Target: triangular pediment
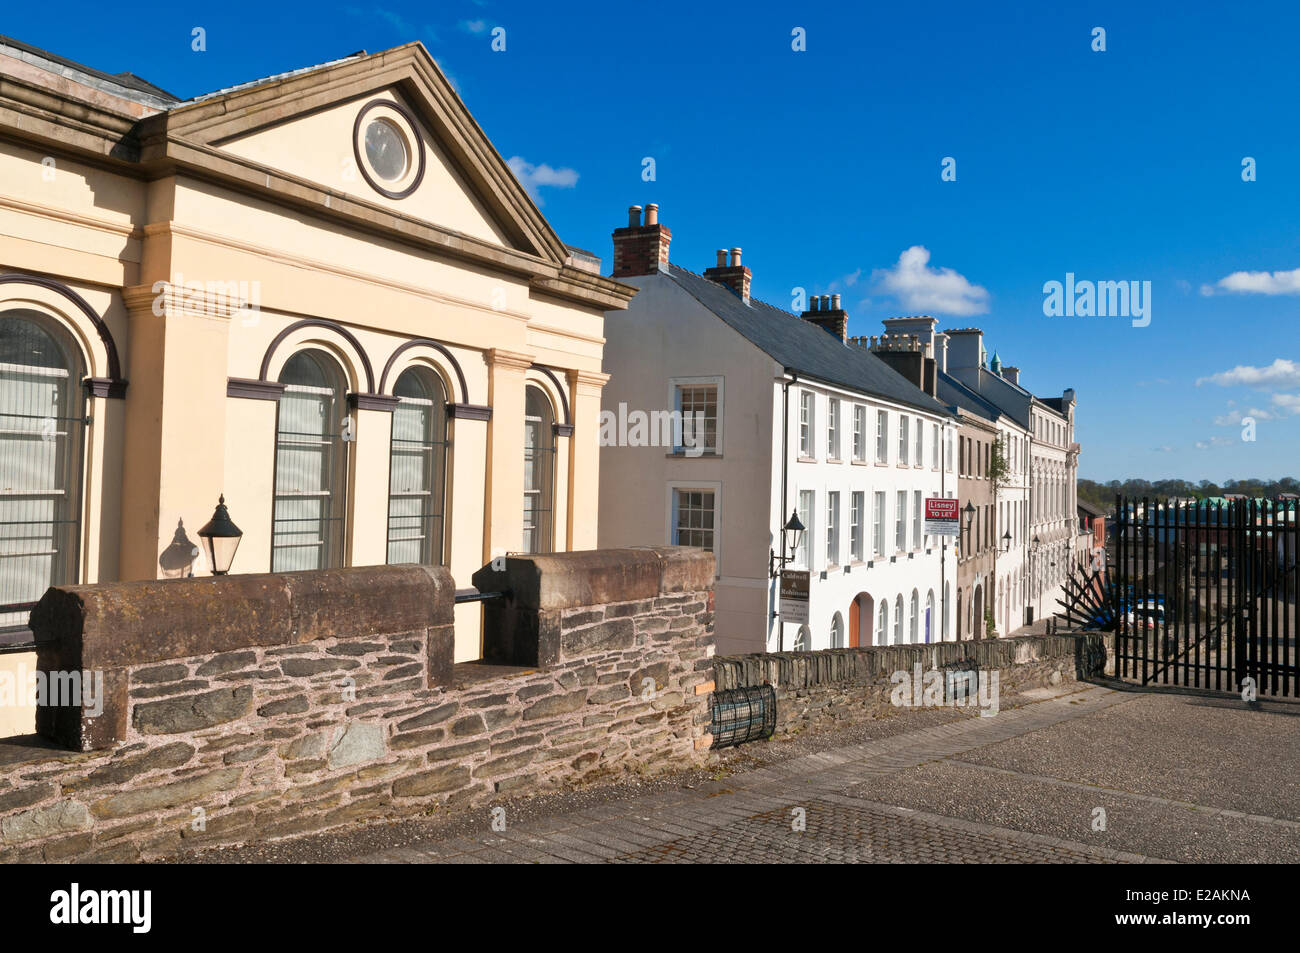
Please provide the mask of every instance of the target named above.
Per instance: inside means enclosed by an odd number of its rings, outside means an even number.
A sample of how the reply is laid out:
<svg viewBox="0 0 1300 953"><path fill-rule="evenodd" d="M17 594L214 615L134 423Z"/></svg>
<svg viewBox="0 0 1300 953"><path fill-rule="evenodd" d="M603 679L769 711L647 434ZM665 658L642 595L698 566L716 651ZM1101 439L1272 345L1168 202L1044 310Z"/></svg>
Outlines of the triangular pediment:
<svg viewBox="0 0 1300 953"><path fill-rule="evenodd" d="M563 264L566 249L421 44L416 43L374 55L362 55L203 97L170 111L166 120L166 136L215 150L423 222L491 244Z"/></svg>

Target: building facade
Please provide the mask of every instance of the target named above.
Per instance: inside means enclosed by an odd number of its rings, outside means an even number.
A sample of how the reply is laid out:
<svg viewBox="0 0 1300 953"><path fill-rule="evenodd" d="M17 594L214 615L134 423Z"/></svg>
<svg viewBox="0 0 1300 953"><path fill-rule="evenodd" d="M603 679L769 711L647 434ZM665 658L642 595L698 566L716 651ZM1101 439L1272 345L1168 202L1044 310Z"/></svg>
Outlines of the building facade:
<svg viewBox="0 0 1300 953"><path fill-rule="evenodd" d="M629 224L614 231L614 277L639 289L628 310L606 315L604 414L608 423L601 467L600 546L675 543L710 547L717 557L716 634L719 653L934 641L951 637L951 621L944 618L957 575L950 542L923 533L924 499L956 495L952 419L942 404L869 348L846 340L847 314L828 295L798 316L750 297L751 274L738 249L720 250L715 264L699 275L669 262L670 234L653 206L630 209ZM782 617L776 573L783 566L810 574L806 624ZM806 529L796 550L787 552L783 528L795 512ZM638 434L632 421L660 420Z"/></svg>
<svg viewBox="0 0 1300 953"><path fill-rule="evenodd" d="M446 564L460 581L499 553L593 548L597 541L595 511L604 313L625 307L634 290L599 274L599 263L561 242L420 44L342 59L182 101L130 74L112 76L0 37L0 396L6 477L0 575L0 620L15 633L49 584L162 578L209 572L197 535L222 495L243 535L232 572L264 572L409 562ZM458 607L456 659L477 659L476 604Z"/></svg>

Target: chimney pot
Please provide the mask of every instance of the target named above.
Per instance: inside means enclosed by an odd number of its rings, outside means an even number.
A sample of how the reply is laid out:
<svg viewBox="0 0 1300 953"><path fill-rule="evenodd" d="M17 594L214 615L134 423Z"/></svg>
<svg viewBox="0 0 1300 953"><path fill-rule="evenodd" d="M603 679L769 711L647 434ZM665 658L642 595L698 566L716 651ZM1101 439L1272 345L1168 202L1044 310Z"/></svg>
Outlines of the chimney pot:
<svg viewBox="0 0 1300 953"><path fill-rule="evenodd" d="M727 265L727 253L726 249L716 249L716 267L721 268L725 268Z"/></svg>
<svg viewBox="0 0 1300 953"><path fill-rule="evenodd" d="M651 203L646 205L645 210L645 216L644 225L649 226L658 224L658 208L657 204Z"/></svg>
<svg viewBox="0 0 1300 953"><path fill-rule="evenodd" d="M816 294L810 297L810 305L809 310L816 312L820 310L819 305L820 299Z"/></svg>
<svg viewBox="0 0 1300 953"><path fill-rule="evenodd" d="M731 257L731 263L732 267L737 267L741 266L742 262L741 258L742 254L742 249L738 247L734 247L730 249Z"/></svg>
<svg viewBox="0 0 1300 953"><path fill-rule="evenodd" d="M639 227L641 223L641 206L634 205L629 207L628 211L629 219L629 227Z"/></svg>
<svg viewBox="0 0 1300 953"><path fill-rule="evenodd" d="M831 296L831 306L833 310L841 310L841 294L835 294Z"/></svg>

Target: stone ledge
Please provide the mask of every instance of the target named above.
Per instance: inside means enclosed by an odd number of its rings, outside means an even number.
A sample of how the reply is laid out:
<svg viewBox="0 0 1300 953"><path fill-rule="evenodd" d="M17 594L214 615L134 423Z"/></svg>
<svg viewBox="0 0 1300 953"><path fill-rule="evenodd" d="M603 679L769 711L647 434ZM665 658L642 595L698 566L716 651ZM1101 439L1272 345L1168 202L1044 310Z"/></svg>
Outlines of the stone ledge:
<svg viewBox="0 0 1300 953"><path fill-rule="evenodd" d="M697 548L672 546L580 551L558 554L505 557L503 571L488 565L477 571L471 580L479 591L510 591L512 602L520 608L554 610L648 599L666 593L704 591L712 588L715 574L713 555Z"/></svg>
<svg viewBox="0 0 1300 953"><path fill-rule="evenodd" d="M449 572L441 567L377 566L334 570L115 583L50 588L32 612L31 623L39 654L56 653L64 667L89 670L116 668L258 646L302 644L326 638L360 638L453 624L454 586Z"/></svg>

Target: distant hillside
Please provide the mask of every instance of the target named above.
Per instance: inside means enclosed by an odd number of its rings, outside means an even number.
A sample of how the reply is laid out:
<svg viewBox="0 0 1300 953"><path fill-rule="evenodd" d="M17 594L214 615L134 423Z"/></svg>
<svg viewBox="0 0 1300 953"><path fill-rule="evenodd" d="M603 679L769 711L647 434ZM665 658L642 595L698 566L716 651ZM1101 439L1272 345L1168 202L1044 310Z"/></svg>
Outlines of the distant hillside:
<svg viewBox="0 0 1300 953"><path fill-rule="evenodd" d="M1179 497L1202 498L1220 496L1227 494L1243 494L1249 497L1275 497L1284 493L1300 493L1300 480L1288 477L1274 481L1252 479L1227 481L1221 484L1206 480L1195 482L1172 479L1153 481L1133 479L1123 481L1115 480L1104 483L1083 479L1078 479L1078 498L1108 511L1114 508L1115 496L1159 498Z"/></svg>

